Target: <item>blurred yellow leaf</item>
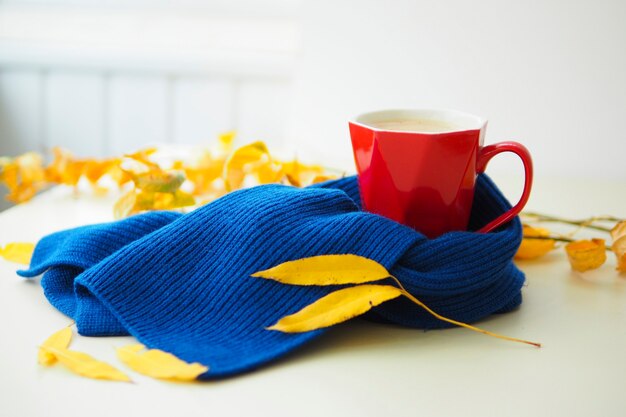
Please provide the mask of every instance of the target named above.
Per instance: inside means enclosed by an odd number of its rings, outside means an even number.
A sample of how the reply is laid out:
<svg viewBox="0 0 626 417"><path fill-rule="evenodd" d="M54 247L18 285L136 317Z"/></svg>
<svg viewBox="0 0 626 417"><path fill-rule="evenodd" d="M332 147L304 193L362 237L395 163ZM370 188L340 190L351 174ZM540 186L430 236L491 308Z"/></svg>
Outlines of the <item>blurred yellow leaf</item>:
<svg viewBox="0 0 626 417"><path fill-rule="evenodd" d="M184 175L180 172L175 171L173 172L169 172L158 169L153 169L147 172L132 175L133 182L135 183L136 187L146 192L172 193L179 189L185 179Z"/></svg>
<svg viewBox="0 0 626 417"><path fill-rule="evenodd" d="M316 175L313 179L311 183L311 184L315 184L328 181L336 178L336 176L332 175L327 175L323 174L321 175Z"/></svg>
<svg viewBox="0 0 626 417"><path fill-rule="evenodd" d="M178 190L173 193L154 193L154 198L153 202L152 209L157 210L169 210L189 206L195 205L195 199L191 194Z"/></svg>
<svg viewBox="0 0 626 417"><path fill-rule="evenodd" d="M107 363L100 361L85 353L81 352L48 346L43 346L40 348L55 356L57 360L65 366L71 371L79 375L95 379L102 379L129 382L130 378L119 370Z"/></svg>
<svg viewBox="0 0 626 417"><path fill-rule="evenodd" d="M115 219L121 219L127 217L132 214L137 200L136 196L137 194L134 189L126 193L119 199L115 202L113 210Z"/></svg>
<svg viewBox="0 0 626 417"><path fill-rule="evenodd" d="M626 272L626 221L621 221L610 231L613 242L611 248L615 254L617 259L617 270L621 272Z"/></svg>
<svg viewBox="0 0 626 417"><path fill-rule="evenodd" d="M606 254L605 241L602 239L593 239L591 240L581 240L574 242L568 243L565 247L571 267L575 270L582 272L600 267L606 260Z"/></svg>
<svg viewBox="0 0 626 417"><path fill-rule="evenodd" d="M169 210L196 205L195 199L191 194L178 190L172 193L148 192L136 189L132 189L121 197L114 205L114 219L120 219L143 211L158 210Z"/></svg>
<svg viewBox="0 0 626 417"><path fill-rule="evenodd" d="M523 227L523 238L519 248L515 256L516 259L521 259L525 260L534 259L543 256L555 248L555 241L551 239L535 239L538 237L548 237L550 234L549 230L542 228L536 228L525 224Z"/></svg>
<svg viewBox="0 0 626 417"><path fill-rule="evenodd" d="M270 160L269 152L265 144L261 140L239 148L234 151L227 159L224 165L222 176L227 192L241 188L245 177L251 170L249 165L266 162Z"/></svg>
<svg viewBox="0 0 626 417"><path fill-rule="evenodd" d="M252 277L256 277L274 280L285 284L298 285L323 285L358 284L380 280L390 276L388 271L376 261L363 257L351 254L342 254L338 255L323 255L305 258L286 262L272 268L252 274Z"/></svg>
<svg viewBox="0 0 626 417"><path fill-rule="evenodd" d="M111 171L114 167L118 166L122 162L116 158L111 159L103 160L87 160L84 169L84 174L87 179L93 184L97 182L103 176Z"/></svg>
<svg viewBox="0 0 626 417"><path fill-rule="evenodd" d="M132 181L132 175L120 167L119 163L114 165L109 169L108 173L114 182L119 186L121 186L127 183Z"/></svg>
<svg viewBox="0 0 626 417"><path fill-rule="evenodd" d="M72 154L68 151L58 147L53 148L54 158L53 162L47 167L45 172L47 181L62 184L74 186L77 184L84 171L87 162L83 160L78 160L74 158Z"/></svg>
<svg viewBox="0 0 626 417"><path fill-rule="evenodd" d="M290 184L297 187L300 187L312 184L316 178L324 173L324 168L318 165L310 165L301 163L297 160L282 162L282 173Z"/></svg>
<svg viewBox="0 0 626 417"><path fill-rule="evenodd" d="M210 152L205 150L200 155L195 162L183 168L187 179L194 185L193 195L203 195L216 191L214 182L221 177L226 159L224 156L215 157Z"/></svg>
<svg viewBox="0 0 626 417"><path fill-rule="evenodd" d="M208 367L198 363L188 363L169 353L156 349L151 349L141 352L145 347L140 344L136 344L123 347L117 349L117 354L121 361L135 371L154 378L170 380L185 381L195 380L200 375L208 371Z"/></svg>
<svg viewBox="0 0 626 417"><path fill-rule="evenodd" d="M231 131L219 134L218 137L219 149L221 153L226 154L232 152L234 139L236 135L236 131Z"/></svg>
<svg viewBox="0 0 626 417"><path fill-rule="evenodd" d="M34 243L16 242L14 243L9 243L4 246L0 248L0 256L9 261L19 263L25 265L29 265L35 247Z"/></svg>
<svg viewBox="0 0 626 417"><path fill-rule="evenodd" d="M150 147L148 148L142 149L136 152L129 154L123 155L126 157L134 160L141 163L147 167L151 169L160 169L158 164L150 160L150 156L151 156L159 150L155 147Z"/></svg>
<svg viewBox="0 0 626 417"><path fill-rule="evenodd" d="M45 366L50 366L55 363L57 360L56 355L45 349L47 348L66 349L68 348L72 338L72 329L68 326L50 336L41 346L38 352L38 363Z"/></svg>
<svg viewBox="0 0 626 417"><path fill-rule="evenodd" d="M304 332L326 327L343 322L366 312L373 307L402 295L402 291L394 286L386 285L372 285L366 284L340 289L323 297L293 314L282 318L275 324L266 329L290 333Z"/></svg>
<svg viewBox="0 0 626 417"><path fill-rule="evenodd" d="M41 189L45 186L45 178L42 157L34 152L29 152L14 158L0 158L0 182L4 183L9 191L5 198L15 203L21 203L30 199Z"/></svg>

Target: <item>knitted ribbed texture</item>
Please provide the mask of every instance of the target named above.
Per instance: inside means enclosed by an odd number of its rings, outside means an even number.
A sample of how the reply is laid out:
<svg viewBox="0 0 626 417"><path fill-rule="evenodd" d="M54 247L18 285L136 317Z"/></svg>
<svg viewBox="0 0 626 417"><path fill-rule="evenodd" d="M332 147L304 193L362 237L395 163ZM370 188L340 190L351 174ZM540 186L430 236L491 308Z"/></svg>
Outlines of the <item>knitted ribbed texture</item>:
<svg viewBox="0 0 626 417"><path fill-rule="evenodd" d="M507 311L519 305L524 275L510 262L521 240L521 227L518 218L493 233L452 232L431 240L409 228L379 216L361 211L357 183L354 176L304 189L275 185L267 185L231 193L186 215L164 212L150 212L117 222L82 227L49 235L38 243L29 270L18 273L29 278L45 272L42 281L47 298L61 311L75 319L80 333L84 335L120 335L130 333L147 346L168 351L187 361L197 361L211 367L200 379L222 377L250 370L286 354L324 331L318 330L300 334L285 334L264 329L282 317L295 312L337 288L290 286L249 276L253 273L287 261L316 255L351 253L374 259L390 270L406 288L440 314L466 322L473 322L493 313ZM368 318L421 328L436 328L448 326L405 300L395 300L374 308ZM476 229L510 207L487 176L479 176L470 228Z"/></svg>

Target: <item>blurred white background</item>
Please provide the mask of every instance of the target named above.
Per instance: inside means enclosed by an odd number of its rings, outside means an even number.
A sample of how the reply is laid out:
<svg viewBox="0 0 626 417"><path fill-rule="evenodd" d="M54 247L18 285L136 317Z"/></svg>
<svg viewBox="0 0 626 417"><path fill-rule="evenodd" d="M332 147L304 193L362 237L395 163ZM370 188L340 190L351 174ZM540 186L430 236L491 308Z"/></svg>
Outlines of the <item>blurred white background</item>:
<svg viewBox="0 0 626 417"><path fill-rule="evenodd" d="M265 139L271 147L297 152L300 158L349 169L353 166L346 120L361 112L385 108L454 108L489 118L486 143L514 139L527 145L534 156L537 178L556 177L626 180L626 136L622 124L626 109L626 2L621 0L473 1L370 0L205 0L0 0L0 154L12 155L29 150L45 151L58 144L84 156L120 154L150 143L211 143L218 132L237 128L240 143ZM512 156L501 156L488 167L491 175L521 176L521 164Z"/></svg>

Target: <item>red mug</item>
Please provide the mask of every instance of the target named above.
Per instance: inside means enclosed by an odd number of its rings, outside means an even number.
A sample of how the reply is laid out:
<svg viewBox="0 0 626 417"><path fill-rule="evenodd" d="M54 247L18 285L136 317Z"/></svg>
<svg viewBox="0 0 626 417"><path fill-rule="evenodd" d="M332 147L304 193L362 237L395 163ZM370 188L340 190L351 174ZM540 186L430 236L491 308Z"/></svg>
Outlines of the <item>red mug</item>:
<svg viewBox="0 0 626 417"><path fill-rule="evenodd" d="M480 229L479 233L488 232L509 221L520 212L528 200L531 189L533 172L531 155L522 144L509 141L483 146L487 122L479 117L456 111L440 110L387 110L363 114L350 121L349 125L363 207L367 211L379 214L411 227L429 237L434 238L446 232L467 229L471 211L477 174L484 172L487 164L495 155L504 152L512 152L519 156L523 163L525 171L525 183L521 198L515 206Z"/></svg>

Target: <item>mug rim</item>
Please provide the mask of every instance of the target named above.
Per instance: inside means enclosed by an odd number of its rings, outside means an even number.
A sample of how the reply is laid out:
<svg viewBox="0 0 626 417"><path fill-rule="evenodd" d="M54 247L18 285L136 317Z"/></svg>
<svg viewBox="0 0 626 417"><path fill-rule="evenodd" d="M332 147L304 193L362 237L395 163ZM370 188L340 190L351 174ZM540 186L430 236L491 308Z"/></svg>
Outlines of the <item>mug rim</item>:
<svg viewBox="0 0 626 417"><path fill-rule="evenodd" d="M451 109L436 109L423 108L419 109L391 109L379 110L362 113L349 120L349 123L363 127L378 132L387 132L417 134L434 135L476 130L481 130L485 128L487 120L469 113ZM412 118L425 118L452 123L461 127L455 129L432 132L409 130L386 129L370 125L376 121L381 121L393 119Z"/></svg>

